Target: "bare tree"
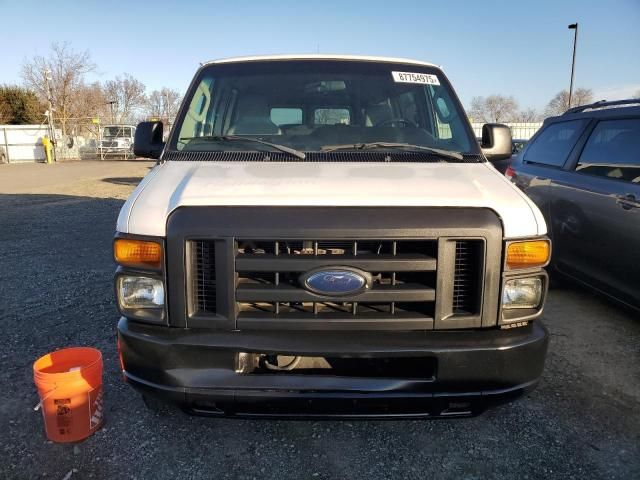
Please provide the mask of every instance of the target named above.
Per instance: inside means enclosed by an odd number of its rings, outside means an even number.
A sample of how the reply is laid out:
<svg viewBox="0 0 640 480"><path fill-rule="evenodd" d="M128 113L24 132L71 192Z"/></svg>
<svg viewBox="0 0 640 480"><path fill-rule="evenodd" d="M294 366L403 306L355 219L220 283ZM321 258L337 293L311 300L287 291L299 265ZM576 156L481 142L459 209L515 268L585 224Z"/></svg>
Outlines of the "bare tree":
<svg viewBox="0 0 640 480"><path fill-rule="evenodd" d="M106 102L116 102L113 104L114 120L117 123L123 123L127 121L132 121L135 113L144 106L146 100L144 84L129 74L124 74L123 78L117 77L113 80L106 81L103 89Z"/></svg>
<svg viewBox="0 0 640 480"><path fill-rule="evenodd" d="M72 107L73 111L76 112L76 117L69 120L69 133L73 135L84 135L97 136L99 126L90 120L95 118L100 119L104 122L104 119L109 118L109 110L101 84L98 81L93 83L82 85L77 91L73 98Z"/></svg>
<svg viewBox="0 0 640 480"><path fill-rule="evenodd" d="M518 111L514 116L512 120L514 122L530 123L537 122L541 121L541 115L536 109L532 108L528 108L523 110Z"/></svg>
<svg viewBox="0 0 640 480"><path fill-rule="evenodd" d="M69 119L79 116L73 109L74 99L77 93L84 85L84 75L95 70L95 65L92 61L88 51L78 52L71 49L70 43L52 43L48 56L35 56L29 60L25 60L22 66L21 75L26 86L35 91L42 101L46 101L48 96L47 85L47 78L49 79L50 99L54 109L54 116L60 125L63 135L66 135Z"/></svg>
<svg viewBox="0 0 640 480"><path fill-rule="evenodd" d="M553 116L563 114L569 107L569 94L568 90L562 90L553 97L548 104L545 110L545 116ZM593 102L593 92L591 89L583 88L578 88L573 93L571 104L572 107L588 104Z"/></svg>
<svg viewBox="0 0 640 480"><path fill-rule="evenodd" d="M475 121L480 121L488 123L498 123L511 121L516 115L518 111L518 102L511 96L508 97L498 94L485 97L475 97L472 99L470 113L472 117Z"/></svg>
<svg viewBox="0 0 640 480"><path fill-rule="evenodd" d="M159 90L155 90L150 93L147 98L145 112L147 116L160 119L169 125L173 122L176 116L182 100L182 97L178 91L165 87L164 87Z"/></svg>
<svg viewBox="0 0 640 480"><path fill-rule="evenodd" d="M78 117L83 118L106 117L109 111L104 91L99 82L94 82L94 83L82 85L82 87L78 89L73 102L73 107L74 111L78 112Z"/></svg>

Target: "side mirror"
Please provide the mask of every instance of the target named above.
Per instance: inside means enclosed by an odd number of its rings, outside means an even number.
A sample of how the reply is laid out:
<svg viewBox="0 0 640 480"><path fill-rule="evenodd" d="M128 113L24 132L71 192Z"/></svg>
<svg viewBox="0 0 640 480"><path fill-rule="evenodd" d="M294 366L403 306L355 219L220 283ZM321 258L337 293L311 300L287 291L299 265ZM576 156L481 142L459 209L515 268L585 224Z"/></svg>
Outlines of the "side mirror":
<svg viewBox="0 0 640 480"><path fill-rule="evenodd" d="M135 131L134 144L134 154L139 157L157 159L159 158L165 145L163 141L163 123L158 121L156 122L143 122L139 123Z"/></svg>
<svg viewBox="0 0 640 480"><path fill-rule="evenodd" d="M482 140L481 147L482 153L486 156L489 161L496 161L510 158L512 154L512 137L510 128L506 125L494 123L489 123L482 126Z"/></svg>

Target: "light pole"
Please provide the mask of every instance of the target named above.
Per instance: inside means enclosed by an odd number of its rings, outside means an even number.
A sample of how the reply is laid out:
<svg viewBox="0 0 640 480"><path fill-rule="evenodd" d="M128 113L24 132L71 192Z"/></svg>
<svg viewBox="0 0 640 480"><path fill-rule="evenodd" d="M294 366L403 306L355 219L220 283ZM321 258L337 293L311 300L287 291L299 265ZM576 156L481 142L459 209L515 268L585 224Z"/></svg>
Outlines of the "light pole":
<svg viewBox="0 0 640 480"><path fill-rule="evenodd" d="M110 101L105 103L110 106L111 120L113 125L114 123L115 125L114 112L114 108L113 106L118 102L114 101Z"/></svg>
<svg viewBox="0 0 640 480"><path fill-rule="evenodd" d="M574 31L573 55L572 60L571 76L569 94L568 104L568 108L571 108L574 79L575 67L576 50L578 31L578 22L568 25L568 29L573 29Z"/></svg>

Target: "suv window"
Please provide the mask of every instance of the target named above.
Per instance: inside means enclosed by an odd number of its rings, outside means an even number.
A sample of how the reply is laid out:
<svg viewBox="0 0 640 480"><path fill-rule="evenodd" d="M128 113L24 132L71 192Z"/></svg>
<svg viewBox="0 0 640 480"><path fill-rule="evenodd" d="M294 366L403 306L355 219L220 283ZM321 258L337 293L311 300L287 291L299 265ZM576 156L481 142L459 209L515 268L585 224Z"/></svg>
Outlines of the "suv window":
<svg viewBox="0 0 640 480"><path fill-rule="evenodd" d="M577 120L553 123L546 127L534 141L530 145L525 154L524 161L534 163L558 167L562 167L575 144L587 120Z"/></svg>
<svg viewBox="0 0 640 480"><path fill-rule="evenodd" d="M621 120L608 120L599 122L594 129L583 150L576 168L577 172L640 184L640 119L623 119Z"/></svg>

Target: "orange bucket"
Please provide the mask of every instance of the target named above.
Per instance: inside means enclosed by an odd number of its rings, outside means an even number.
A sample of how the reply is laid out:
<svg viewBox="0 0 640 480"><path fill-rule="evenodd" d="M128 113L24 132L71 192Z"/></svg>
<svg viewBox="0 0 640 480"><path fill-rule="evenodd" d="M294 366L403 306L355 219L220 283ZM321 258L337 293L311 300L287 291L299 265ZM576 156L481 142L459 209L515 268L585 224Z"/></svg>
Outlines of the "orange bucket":
<svg viewBox="0 0 640 480"><path fill-rule="evenodd" d="M54 442L72 442L85 439L102 426L103 420L102 391L102 377L103 365L101 351L86 347L73 347L56 351L43 356L36 361L33 366L35 383L39 393L47 437Z"/></svg>

